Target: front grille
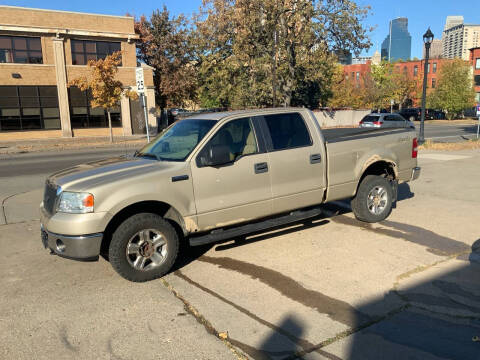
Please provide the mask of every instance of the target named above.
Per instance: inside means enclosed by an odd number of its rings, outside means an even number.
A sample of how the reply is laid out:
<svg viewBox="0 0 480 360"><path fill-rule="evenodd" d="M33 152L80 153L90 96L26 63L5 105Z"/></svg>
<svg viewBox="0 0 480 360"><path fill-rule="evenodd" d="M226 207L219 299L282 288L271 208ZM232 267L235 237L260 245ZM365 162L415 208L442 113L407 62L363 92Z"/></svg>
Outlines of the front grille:
<svg viewBox="0 0 480 360"><path fill-rule="evenodd" d="M54 184L47 180L46 182L43 203L44 201L44 207L50 214L54 213L57 194L57 185Z"/></svg>

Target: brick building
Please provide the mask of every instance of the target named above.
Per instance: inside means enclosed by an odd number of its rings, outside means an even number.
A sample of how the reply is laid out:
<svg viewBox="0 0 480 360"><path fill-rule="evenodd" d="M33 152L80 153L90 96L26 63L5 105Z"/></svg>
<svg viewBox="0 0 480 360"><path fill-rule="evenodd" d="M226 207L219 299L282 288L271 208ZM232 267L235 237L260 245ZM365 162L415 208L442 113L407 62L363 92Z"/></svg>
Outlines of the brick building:
<svg viewBox="0 0 480 360"><path fill-rule="evenodd" d="M422 87L424 70L425 60L413 60L415 61L398 62L394 64L397 72L403 72L413 79L417 79L418 85ZM436 87L440 70L446 62L453 61L448 59L430 59L427 74L427 93L431 92ZM353 79L354 82L359 83L366 75L370 70L371 62L367 62L366 64L361 64L344 66L344 72L346 79ZM413 106L419 106L419 103L413 99Z"/></svg>
<svg viewBox="0 0 480 360"><path fill-rule="evenodd" d="M480 104L480 47L478 47L470 49L470 61L472 65L473 69L474 82L475 86L476 98L477 104Z"/></svg>
<svg viewBox="0 0 480 360"><path fill-rule="evenodd" d="M134 31L134 19L130 17L101 15L4 6L0 6L0 138L51 137L62 136L107 135L108 122L104 109L90 107L88 95L75 88L67 88L68 81L87 73L87 61L91 59L100 59L116 51L122 51L122 61L117 77L127 87L135 90L135 69L137 65L135 40L139 38ZM144 131L144 117L138 102L123 98L117 108L113 109L112 120L115 134L130 134ZM155 103L152 68L146 66L144 70L149 121L151 127L157 123L154 115Z"/></svg>

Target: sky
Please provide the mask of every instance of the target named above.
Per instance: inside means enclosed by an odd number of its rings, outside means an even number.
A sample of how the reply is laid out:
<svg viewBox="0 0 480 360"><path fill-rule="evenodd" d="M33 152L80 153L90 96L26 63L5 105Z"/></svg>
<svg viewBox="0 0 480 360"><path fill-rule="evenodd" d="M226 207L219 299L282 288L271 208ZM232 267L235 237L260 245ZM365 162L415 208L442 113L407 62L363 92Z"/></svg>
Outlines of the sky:
<svg viewBox="0 0 480 360"><path fill-rule="evenodd" d="M441 38L441 36L447 15L463 15L466 23L480 24L480 11L479 0L356 0L357 4L364 6L369 4L371 8L368 18L364 22L365 26L376 28L370 35L373 47L361 55L372 55L376 49L380 50L381 43L387 35L390 20L399 17L407 17L409 21L409 31L412 38L412 57L422 58L423 35L429 26L437 38ZM150 15L152 11L165 5L170 12L174 14L182 13L189 15L197 11L203 0L143 0L139 1L125 0L72 0L68 1L62 0L0 0L0 5L7 5L49 9L86 12L114 15L124 15L128 13L135 16Z"/></svg>

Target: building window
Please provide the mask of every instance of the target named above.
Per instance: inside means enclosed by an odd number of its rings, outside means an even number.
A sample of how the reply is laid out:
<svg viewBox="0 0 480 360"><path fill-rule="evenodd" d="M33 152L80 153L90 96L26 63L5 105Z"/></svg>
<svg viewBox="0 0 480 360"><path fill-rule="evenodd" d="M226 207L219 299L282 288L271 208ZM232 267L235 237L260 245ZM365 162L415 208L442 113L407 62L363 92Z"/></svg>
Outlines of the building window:
<svg viewBox="0 0 480 360"><path fill-rule="evenodd" d="M474 79L475 86L480 86L480 75L476 75L475 74Z"/></svg>
<svg viewBox="0 0 480 360"><path fill-rule="evenodd" d="M408 71L407 66L404 66L403 69L403 73L406 74L407 74Z"/></svg>
<svg viewBox="0 0 480 360"><path fill-rule="evenodd" d="M427 63L427 73L430 73L430 63Z"/></svg>
<svg viewBox="0 0 480 360"><path fill-rule="evenodd" d="M436 73L437 71L437 63L433 63L433 73Z"/></svg>
<svg viewBox="0 0 480 360"><path fill-rule="evenodd" d="M352 72L351 74L352 82L354 80L355 76L355 72Z"/></svg>
<svg viewBox="0 0 480 360"><path fill-rule="evenodd" d="M359 81L360 76L360 72L356 72L356 81Z"/></svg>
<svg viewBox="0 0 480 360"><path fill-rule="evenodd" d="M108 119L106 110L100 107L92 108L90 104L91 100L90 94L86 92L82 92L79 88L74 87L70 87L69 90L70 115L72 128L103 128L108 127ZM120 105L119 105L111 109L110 114L111 112L112 127L122 127Z"/></svg>
<svg viewBox="0 0 480 360"><path fill-rule="evenodd" d="M435 88L436 86L436 79L434 78L432 78L432 88Z"/></svg>
<svg viewBox="0 0 480 360"><path fill-rule="evenodd" d="M121 46L120 42L93 41L83 40L71 40L72 64L75 65L86 65L89 60L94 60L103 59L107 56L121 50Z"/></svg>
<svg viewBox="0 0 480 360"><path fill-rule="evenodd" d="M56 86L0 86L0 131L12 131L42 129L61 129L59 111L57 90Z"/></svg>
<svg viewBox="0 0 480 360"><path fill-rule="evenodd" d="M418 67L416 64L414 67L414 76L417 76L418 74Z"/></svg>
<svg viewBox="0 0 480 360"><path fill-rule="evenodd" d="M477 58L476 61L475 69L480 69L480 58Z"/></svg>
<svg viewBox="0 0 480 360"><path fill-rule="evenodd" d="M30 37L8 36L0 36L0 63L17 63L40 64L44 63L43 62L41 45L41 41L39 37Z"/></svg>

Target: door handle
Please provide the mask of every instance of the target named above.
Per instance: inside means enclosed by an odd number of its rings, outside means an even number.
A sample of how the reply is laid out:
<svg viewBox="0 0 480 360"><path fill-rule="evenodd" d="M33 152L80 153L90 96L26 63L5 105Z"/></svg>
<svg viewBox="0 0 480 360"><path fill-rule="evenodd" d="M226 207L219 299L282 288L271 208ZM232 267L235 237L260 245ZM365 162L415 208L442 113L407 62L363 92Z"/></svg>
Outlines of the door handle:
<svg viewBox="0 0 480 360"><path fill-rule="evenodd" d="M320 163L321 161L321 154L311 154L310 157L310 163L313 164Z"/></svg>
<svg viewBox="0 0 480 360"><path fill-rule="evenodd" d="M268 164L265 162L261 162L263 163L258 163L254 165L254 169L256 174L259 174L268 172Z"/></svg>

